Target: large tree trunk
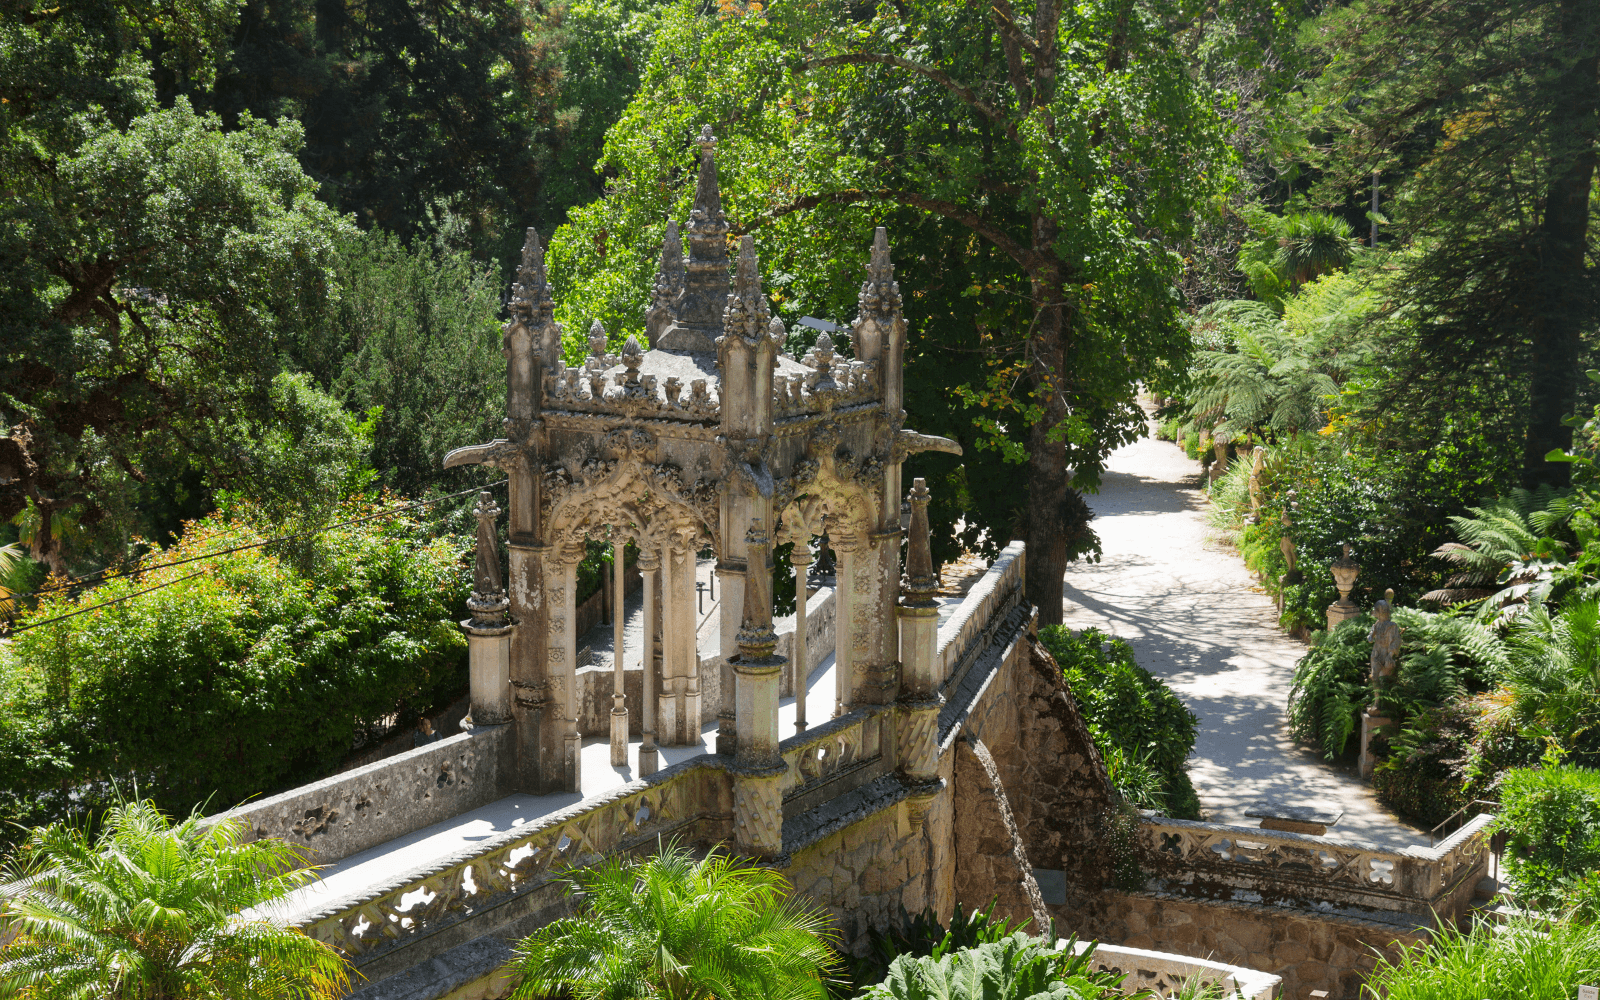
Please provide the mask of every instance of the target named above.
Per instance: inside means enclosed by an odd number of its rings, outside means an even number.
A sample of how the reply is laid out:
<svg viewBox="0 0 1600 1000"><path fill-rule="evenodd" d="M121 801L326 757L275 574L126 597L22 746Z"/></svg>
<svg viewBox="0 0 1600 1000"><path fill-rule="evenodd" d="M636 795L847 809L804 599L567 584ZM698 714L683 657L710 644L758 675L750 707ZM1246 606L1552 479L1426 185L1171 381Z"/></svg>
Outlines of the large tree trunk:
<svg viewBox="0 0 1600 1000"><path fill-rule="evenodd" d="M1062 623L1064 575L1068 562L1065 516L1069 491L1065 439L1050 433L1066 418L1064 309L1059 272L1049 272L1034 278L1031 289L1039 306L1037 325L1031 345L1030 379L1035 401L1044 408L1044 417L1030 429L1026 531L1026 562L1025 591L1027 599L1038 608L1040 625ZM1054 240L1053 225L1043 219L1035 222L1036 236L1049 229L1048 240Z"/></svg>
<svg viewBox="0 0 1600 1000"><path fill-rule="evenodd" d="M1545 461L1548 451L1571 447L1572 429L1562 421L1574 412L1578 386L1581 333L1593 315L1593 298L1587 286L1585 261L1591 187L1596 164L1595 145L1600 114L1600 18L1591 0L1568 0L1563 6L1561 37L1579 49L1580 56L1563 74L1561 107L1550 119L1551 178L1539 235L1538 271L1530 289L1534 296L1529 418L1523 476L1528 485L1567 485L1570 465Z"/></svg>

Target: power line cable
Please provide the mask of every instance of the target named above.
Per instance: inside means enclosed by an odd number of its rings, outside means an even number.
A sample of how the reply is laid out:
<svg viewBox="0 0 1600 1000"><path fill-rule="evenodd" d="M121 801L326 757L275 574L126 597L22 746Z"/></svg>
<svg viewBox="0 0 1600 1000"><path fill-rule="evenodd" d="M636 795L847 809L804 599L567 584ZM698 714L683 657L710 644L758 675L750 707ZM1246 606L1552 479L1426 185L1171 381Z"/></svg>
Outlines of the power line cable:
<svg viewBox="0 0 1600 1000"><path fill-rule="evenodd" d="M346 520L306 533L276 537L244 545L236 546L158 565L134 570L107 578L100 582L137 576L153 571L262 547L279 542L301 539L307 540L337 529L371 520L396 516L411 510L429 506L472 493L499 487L509 480L503 480L398 508ZM0 632L13 634L61 621L92 611L109 606L203 575L207 570L200 571L82 609L41 621L8 628L4 622L0 622ZM8 595L5 600L10 602L57 591L80 584L90 578L86 577L61 587L17 595Z"/></svg>

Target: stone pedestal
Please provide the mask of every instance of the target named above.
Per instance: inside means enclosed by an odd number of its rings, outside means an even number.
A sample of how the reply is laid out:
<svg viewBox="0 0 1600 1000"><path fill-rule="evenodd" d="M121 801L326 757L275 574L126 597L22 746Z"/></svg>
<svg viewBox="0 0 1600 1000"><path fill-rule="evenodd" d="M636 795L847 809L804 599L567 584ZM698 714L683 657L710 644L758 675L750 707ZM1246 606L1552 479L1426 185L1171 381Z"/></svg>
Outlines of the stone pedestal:
<svg viewBox="0 0 1600 1000"><path fill-rule="evenodd" d="M1327 627L1330 631L1344 621L1357 617L1361 612L1359 607L1353 602L1347 599L1334 602L1327 607L1326 612Z"/></svg>
<svg viewBox="0 0 1600 1000"><path fill-rule="evenodd" d="M503 625L496 628L476 628L471 619L460 623L469 641L470 698L470 715L474 725L497 725L510 722L512 718L512 694L510 682L510 669L513 626Z"/></svg>
<svg viewBox="0 0 1600 1000"><path fill-rule="evenodd" d="M1371 737L1377 733L1392 730L1395 721L1391 718L1363 713L1361 719L1359 770L1361 778L1370 780L1376 764L1376 760L1369 747Z"/></svg>

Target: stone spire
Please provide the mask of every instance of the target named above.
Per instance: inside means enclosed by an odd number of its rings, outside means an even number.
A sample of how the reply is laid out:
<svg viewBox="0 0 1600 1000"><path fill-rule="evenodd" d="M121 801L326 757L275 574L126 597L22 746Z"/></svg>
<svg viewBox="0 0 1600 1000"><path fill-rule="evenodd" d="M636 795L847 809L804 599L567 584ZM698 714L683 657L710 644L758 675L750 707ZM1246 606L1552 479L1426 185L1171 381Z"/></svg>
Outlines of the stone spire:
<svg viewBox="0 0 1600 1000"><path fill-rule="evenodd" d="M651 347L655 347L664 332L675 321L677 304L684 291L686 282L686 270L683 253L683 246L676 222L668 220L663 240L659 267L655 280L652 302L645 312L647 339Z"/></svg>
<svg viewBox="0 0 1600 1000"><path fill-rule="evenodd" d="M893 328L900 318L902 300L890 258L885 227L877 227L866 277L858 296L858 317L852 325L853 348L858 359L865 361L878 361L893 334Z"/></svg>
<svg viewBox="0 0 1600 1000"><path fill-rule="evenodd" d="M503 628L505 612L509 606L501 573L497 539L496 520L501 512L489 491L482 491L473 510L478 522L476 537L473 590L467 602L467 608L474 614L467 626L481 630L490 630Z"/></svg>
<svg viewBox="0 0 1600 1000"><path fill-rule="evenodd" d="M773 655L778 640L772 625L771 573L767 562L770 540L762 525L761 518L753 518L745 537L747 571L744 577L742 626L737 633L740 661L747 664L762 663Z"/></svg>
<svg viewBox="0 0 1600 1000"><path fill-rule="evenodd" d="M671 321L663 329L655 346L672 350L715 351L715 340L721 333L724 305L728 290L726 238L730 228L722 209L715 156L716 140L708 124L702 128L699 136L700 160L695 199L687 227L688 250L682 294L677 298Z"/></svg>
<svg viewBox="0 0 1600 1000"><path fill-rule="evenodd" d="M538 396L540 381L538 368L555 365L561 358L561 328L553 319L553 303L546 274L543 248L536 230L530 227L527 231L522 258L511 292L510 317L503 329L503 348L507 361L507 414L505 425L509 436L520 441L526 436L541 402Z"/></svg>
<svg viewBox="0 0 1600 1000"><path fill-rule="evenodd" d="M915 478L909 498L911 508L905 578L901 590L903 607L927 608L936 606L933 596L938 588L938 578L933 569L928 512L931 495L924 478Z"/></svg>
<svg viewBox="0 0 1600 1000"><path fill-rule="evenodd" d="M771 316L762 285L752 236L746 235L741 238L740 249L733 289L727 296L723 322L724 336L739 336L752 344L767 335Z"/></svg>

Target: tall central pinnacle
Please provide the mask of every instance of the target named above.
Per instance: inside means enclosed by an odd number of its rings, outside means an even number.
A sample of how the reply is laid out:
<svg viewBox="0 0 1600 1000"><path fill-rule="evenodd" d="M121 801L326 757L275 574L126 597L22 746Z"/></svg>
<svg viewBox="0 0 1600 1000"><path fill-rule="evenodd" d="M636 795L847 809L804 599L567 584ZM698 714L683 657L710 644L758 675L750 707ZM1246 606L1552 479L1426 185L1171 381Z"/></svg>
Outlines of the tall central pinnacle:
<svg viewBox="0 0 1600 1000"><path fill-rule="evenodd" d="M694 202L686 229L688 248L684 288L672 318L656 341L656 346L673 350L714 352L716 338L722 334L722 316L729 288L727 252L727 237L730 227L722 209L715 156L717 142L710 126L706 124L699 133L700 161Z"/></svg>

